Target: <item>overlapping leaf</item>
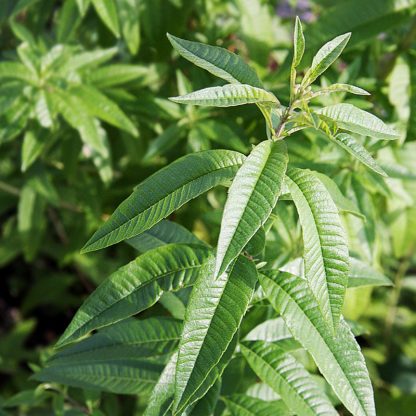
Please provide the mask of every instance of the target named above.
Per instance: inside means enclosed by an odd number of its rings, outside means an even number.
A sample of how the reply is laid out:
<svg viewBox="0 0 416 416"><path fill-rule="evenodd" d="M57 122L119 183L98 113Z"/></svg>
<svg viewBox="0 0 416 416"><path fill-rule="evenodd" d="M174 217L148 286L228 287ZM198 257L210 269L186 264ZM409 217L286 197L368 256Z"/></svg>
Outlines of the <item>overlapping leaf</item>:
<svg viewBox="0 0 416 416"><path fill-rule="evenodd" d="M230 412L231 416L287 416L291 414L284 404L282 400L266 401L246 395L240 394L233 394L235 395L223 397L223 399L229 412Z"/></svg>
<svg viewBox="0 0 416 416"><path fill-rule="evenodd" d="M326 396L321 391L305 368L293 357L276 344L259 341L247 342L241 343L241 349L244 356L252 369L262 381L266 382L274 391L280 395L288 408L292 410L295 414L315 416L318 415L338 415Z"/></svg>
<svg viewBox="0 0 416 416"><path fill-rule="evenodd" d="M236 83L247 84L261 89L262 84L254 70L243 61L240 57L225 49L196 42L181 39L168 34L169 40L174 48L181 56L198 66L225 80L230 83Z"/></svg>
<svg viewBox="0 0 416 416"><path fill-rule="evenodd" d="M174 408L177 414L195 400L195 396L201 394L200 390L210 373L220 361L236 334L253 295L257 278L257 273L253 263L243 257L239 257L233 267L229 275L223 274L217 279L212 270L199 279L198 285L194 288L187 308L177 364Z"/></svg>
<svg viewBox="0 0 416 416"><path fill-rule="evenodd" d="M375 416L375 410L373 392L367 369L360 348L347 324L342 319L335 337L324 319L317 303L305 280L287 273L270 272L259 276L261 284L269 300L273 306L282 316L293 335L313 357L320 371L331 386L336 394L348 410L356 416Z"/></svg>
<svg viewBox="0 0 416 416"><path fill-rule="evenodd" d="M267 140L256 146L238 171L230 188L223 215L217 253L216 272L217 276L223 273L231 263L239 254L256 232L267 220L279 197L288 161L286 146L282 141L274 142Z"/></svg>
<svg viewBox="0 0 416 416"><path fill-rule="evenodd" d="M91 331L119 321L143 310L154 304L160 297L164 291L175 291L188 286L194 284L199 275L205 271L212 258L210 249L200 246L190 246L178 244L170 244L147 252L109 276L90 296L83 304L58 342L58 346L62 346L79 338Z"/></svg>
<svg viewBox="0 0 416 416"><path fill-rule="evenodd" d="M372 114L358 108L351 104L341 103L319 109L316 111L321 117L329 119L336 122L337 126L341 128L355 133L380 139L397 139L398 135L394 130L377 117Z"/></svg>
<svg viewBox="0 0 416 416"><path fill-rule="evenodd" d="M383 169L379 166L368 151L358 141L348 134L344 133L340 133L334 137L334 141L342 147L349 153L365 165L377 173L383 176L387 176Z"/></svg>
<svg viewBox="0 0 416 416"><path fill-rule="evenodd" d="M288 186L297 209L302 228L304 248L305 276L325 319L332 328L336 329L339 321L348 279L348 246L345 233L343 229L337 208L325 187L311 171L293 168L288 171Z"/></svg>
<svg viewBox="0 0 416 416"><path fill-rule="evenodd" d="M232 179L245 158L242 154L233 151L221 150L210 150L184 156L176 161L152 175L136 187L132 195L122 202L110 218L92 237L83 248L84 252L100 249L137 235L147 230L187 202L215 186L226 184Z"/></svg>
<svg viewBox="0 0 416 416"><path fill-rule="evenodd" d="M278 99L271 93L263 89L250 86L246 84L228 84L221 87L210 87L181 96L175 97L170 97L170 100L178 103L205 106L228 107L254 103L258 104L279 105Z"/></svg>

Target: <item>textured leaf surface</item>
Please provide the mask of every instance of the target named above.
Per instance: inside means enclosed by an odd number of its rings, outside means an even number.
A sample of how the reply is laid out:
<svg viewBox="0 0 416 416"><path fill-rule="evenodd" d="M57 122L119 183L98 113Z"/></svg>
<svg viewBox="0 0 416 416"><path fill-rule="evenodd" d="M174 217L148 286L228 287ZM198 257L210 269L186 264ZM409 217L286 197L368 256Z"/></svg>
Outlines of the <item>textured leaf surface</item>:
<svg viewBox="0 0 416 416"><path fill-rule="evenodd" d="M253 263L243 257L239 257L229 275L223 274L216 280L213 270L200 278L191 295L186 312L184 327L180 344L177 366L174 409L178 413L188 405L192 403L193 396L197 394L210 372L219 362L235 336L253 295L257 278L257 272Z"/></svg>
<svg viewBox="0 0 416 416"><path fill-rule="evenodd" d="M377 117L372 114L358 108L350 104L340 103L317 110L318 114L323 117L335 121L338 127L355 133L380 139L397 139L398 135L394 130Z"/></svg>
<svg viewBox="0 0 416 416"><path fill-rule="evenodd" d="M154 317L141 320L130 318L100 330L95 334L83 340L78 343L60 351L47 362L53 365L74 364L78 362L99 362L114 359L114 356L127 356L154 357L169 353L177 346L181 335L182 325L181 321L165 317Z"/></svg>
<svg viewBox="0 0 416 416"><path fill-rule="evenodd" d="M183 104L188 104L204 106L226 107L235 106L246 104L259 103L273 105L277 105L280 103L273 94L263 89L244 84L228 84L221 87L211 87L196 91L182 96L174 97L169 97L172 101Z"/></svg>
<svg viewBox="0 0 416 416"><path fill-rule="evenodd" d="M391 280L381 273L376 270L372 267L366 263L358 259L350 257L350 261L351 269L349 274L348 287L371 286L392 286L393 284Z"/></svg>
<svg viewBox="0 0 416 416"><path fill-rule="evenodd" d="M266 401L246 395L238 394L233 394L235 395L224 397L223 399L229 412L230 412L231 416L285 416L290 414L289 410L287 409L282 400L270 401Z"/></svg>
<svg viewBox="0 0 416 416"><path fill-rule="evenodd" d="M184 156L152 175L136 187L134 191L116 210L110 218L92 237L83 248L85 252L100 249L137 235L147 230L187 202L217 185L225 184L232 179L245 158L242 154L233 151L219 150L210 150Z"/></svg>
<svg viewBox="0 0 416 416"><path fill-rule="evenodd" d="M166 244L175 243L206 245L187 229L181 225L168 220L163 220L143 233L125 241L130 245L141 252L144 252Z"/></svg>
<svg viewBox="0 0 416 416"><path fill-rule="evenodd" d="M347 33L337 37L323 45L321 49L317 53L313 59L310 69L306 73L301 85L305 86L309 85L319 77L322 73L326 71L331 64L337 59L342 52L349 40L351 33Z"/></svg>
<svg viewBox="0 0 416 416"><path fill-rule="evenodd" d="M292 197L297 209L302 229L304 248L305 275L309 285L317 301L325 319L336 330L339 321L348 279L348 248L346 236L341 223L337 208L326 188L311 171L294 168L288 171L288 184Z"/></svg>
<svg viewBox="0 0 416 416"><path fill-rule="evenodd" d="M387 176L383 169L378 165L371 155L365 148L365 147L354 138L348 134L344 133L341 133L334 137L334 141L342 147L349 153L365 165L377 173L383 176Z"/></svg>
<svg viewBox="0 0 416 416"><path fill-rule="evenodd" d="M217 276L223 273L267 219L275 205L280 194L288 160L287 151L285 143L266 140L257 145L245 161L237 173L230 188L222 220L217 253L216 272Z"/></svg>
<svg viewBox="0 0 416 416"><path fill-rule="evenodd" d="M212 256L210 250L201 246L190 246L178 244L173 244L154 249L145 253L125 266L116 271L95 290L80 308L59 341L57 346L62 346L79 338L93 330L121 320L145 309L154 304L160 297L164 291L175 291L193 284L201 272L203 273Z"/></svg>
<svg viewBox="0 0 416 416"><path fill-rule="evenodd" d="M373 392L365 362L358 345L348 325L342 319L335 337L323 318L314 297L305 280L287 273L271 272L267 276L260 275L260 282L273 307L281 314L294 337L304 346L314 359L320 371L332 387L334 391L349 411L356 416L375 416Z"/></svg>
<svg viewBox="0 0 416 416"><path fill-rule="evenodd" d="M339 83L337 83L329 86L325 88L319 90L313 93L313 97L317 97L323 95L340 92L346 92L351 93L357 95L370 95L370 93L363 89L352 85Z"/></svg>
<svg viewBox="0 0 416 416"><path fill-rule="evenodd" d="M223 48L207 45L201 43L184 40L168 34L169 40L174 48L181 56L198 66L208 71L214 75L226 80L230 83L236 83L247 84L256 87L261 88L262 84L257 75L254 69L249 66L237 55Z"/></svg>
<svg viewBox="0 0 416 416"><path fill-rule="evenodd" d="M296 19L294 33L294 54L292 63L292 67L295 68L299 65L302 59L305 49L305 39L303 34L302 25L300 20L297 16Z"/></svg>
<svg viewBox="0 0 416 416"><path fill-rule="evenodd" d="M262 381L266 382L274 391L280 395L288 408L292 410L295 414L315 416L318 415L338 415L326 396L322 392L302 365L296 361L296 359L282 349L276 344L268 343L260 341L246 342L241 344L241 349L244 356L252 369Z"/></svg>

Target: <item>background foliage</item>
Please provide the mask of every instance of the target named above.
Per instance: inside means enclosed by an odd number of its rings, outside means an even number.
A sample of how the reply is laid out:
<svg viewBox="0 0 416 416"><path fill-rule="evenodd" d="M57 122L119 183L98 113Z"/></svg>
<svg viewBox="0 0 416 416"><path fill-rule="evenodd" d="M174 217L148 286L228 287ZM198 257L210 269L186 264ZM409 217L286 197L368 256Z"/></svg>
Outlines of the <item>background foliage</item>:
<svg viewBox="0 0 416 416"><path fill-rule="evenodd" d="M366 144L390 177L385 181L324 140L317 132L306 130L287 141L292 162L330 175L341 187L345 212L357 210L367 218L344 214L351 251L394 282L394 288L349 287L343 314L358 323L359 340L370 371L379 415L411 415L416 405L416 253L416 164L416 57L414 50L416 31L416 0L316 0L312 1L210 0L3 0L0 4L0 210L1 228L0 251L0 414L84 414L133 415L142 413L146 392L131 390L138 396L92 392L28 379L52 353L52 347L86 296L113 271L147 249L145 242L118 245L92 254L80 254L80 248L139 182L181 155L211 148L226 148L246 153L265 135L264 123L256 106L222 109L180 106L166 99L208 86L220 85L217 79L180 59L167 40L166 33L227 48L242 55L257 71L264 83L283 102L288 102L291 41L294 17L298 14L303 22L307 44L305 62L309 62L321 44L340 34L351 31L352 37L340 60L320 80L323 86L330 82L349 82L369 90L371 97L331 96L320 99L326 106L343 100L368 110L395 126L402 138L393 144L368 140ZM218 189L196 199L170 217L209 244L217 240L226 191ZM277 213L277 224L270 229L265 259L279 266L300 255L301 240L292 206L281 204ZM143 316L166 315L167 319L184 317L182 300L165 296ZM270 316L270 311L253 308L241 331L246 333ZM244 391L248 386L235 386L232 372L224 375L223 389L227 394ZM313 362L305 355L302 362L313 372ZM235 360L232 370L238 373L242 360Z"/></svg>

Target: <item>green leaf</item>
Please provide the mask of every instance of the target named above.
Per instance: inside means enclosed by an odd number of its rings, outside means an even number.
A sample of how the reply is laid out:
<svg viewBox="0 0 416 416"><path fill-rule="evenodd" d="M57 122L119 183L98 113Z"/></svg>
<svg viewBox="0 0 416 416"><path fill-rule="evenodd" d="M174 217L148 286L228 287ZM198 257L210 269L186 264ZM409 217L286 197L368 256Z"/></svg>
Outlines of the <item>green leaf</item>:
<svg viewBox="0 0 416 416"><path fill-rule="evenodd" d="M260 379L268 384L274 391L280 395L286 406L296 414L308 416L325 415L337 415L337 413L326 396L321 391L305 368L293 357L287 353L277 344L268 343L261 341L255 341L253 342L244 342L240 344L242 353L252 369Z"/></svg>
<svg viewBox="0 0 416 416"><path fill-rule="evenodd" d="M348 282L348 287L373 286L392 286L393 284L391 280L381 273L376 270L367 263L355 258L351 257L350 260L351 269L350 270Z"/></svg>
<svg viewBox="0 0 416 416"><path fill-rule="evenodd" d="M397 133L390 127L377 117L372 114L358 108L351 104L341 103L319 109L316 111L321 117L335 121L338 127L355 133L380 139L387 139L391 140L399 137Z"/></svg>
<svg viewBox="0 0 416 416"><path fill-rule="evenodd" d="M48 360L47 366L66 365L71 365L79 363L93 363L97 362L110 361L116 356L138 356L147 358L161 356L171 352L177 345L179 341L182 329L182 323L177 320L165 317L152 317L150 318L141 320L130 318L100 330L95 334L83 340L78 343L60 351Z"/></svg>
<svg viewBox="0 0 416 416"><path fill-rule="evenodd" d="M174 353L165 367L156 384L149 399L149 403L145 411L143 416L162 416L171 415L170 411L172 404L175 386L175 376L178 353Z"/></svg>
<svg viewBox="0 0 416 416"><path fill-rule="evenodd" d="M205 106L227 107L255 103L260 103L270 105L279 105L278 99L271 93L262 89L243 84L228 84L221 87L211 87L196 91L182 96L174 97L170 97L170 100L182 104L187 104Z"/></svg>
<svg viewBox="0 0 416 416"><path fill-rule="evenodd" d="M231 416L287 416L291 414L284 404L282 400L266 401L246 395L240 394L234 394L230 396L223 397L223 400Z"/></svg>
<svg viewBox="0 0 416 416"><path fill-rule="evenodd" d="M313 295L305 280L287 273L270 272L267 276L263 274L259 276L261 284L271 304L282 316L293 335L312 356L320 371L344 405L351 413L357 416L375 416L375 411L372 387L364 359L349 327L342 319L336 335L331 331L323 317Z"/></svg>
<svg viewBox="0 0 416 416"><path fill-rule="evenodd" d="M163 365L159 361L142 358L131 354L131 350L126 353L121 353L116 350L111 357L106 357L100 362L98 353L96 361L85 360L81 360L77 362L60 364L59 362L53 363L42 370L32 378L44 382L54 382L85 389L100 390L122 394L132 394L149 393L158 380L159 375L163 368Z"/></svg>
<svg viewBox="0 0 416 416"><path fill-rule="evenodd" d="M77 5L80 13L80 15L84 17L88 9L91 2L91 0L76 0Z"/></svg>
<svg viewBox="0 0 416 416"><path fill-rule="evenodd" d="M237 55L223 48L208 45L181 39L169 34L167 34L169 40L174 48L180 55L194 64L206 70L214 75L223 79L230 83L236 83L247 84L258 88L262 88L262 84L257 75L254 69L249 66Z"/></svg>
<svg viewBox="0 0 416 416"><path fill-rule="evenodd" d="M119 19L117 13L117 6L114 0L91 0L96 11L100 18L103 22L111 31L116 37L120 37Z"/></svg>
<svg viewBox="0 0 416 416"><path fill-rule="evenodd" d="M45 137L41 137L41 130L38 129L34 130L26 130L23 140L21 159L21 169L24 173L36 160L40 155L45 147L46 143Z"/></svg>
<svg viewBox="0 0 416 416"><path fill-rule="evenodd" d="M348 246L346 236L335 204L325 187L311 171L294 168L287 171L289 189L298 212L302 230L304 249L305 274L309 285L318 303L324 318L331 327L336 330L340 319L348 278Z"/></svg>
<svg viewBox="0 0 416 416"><path fill-rule="evenodd" d="M266 140L256 146L238 171L229 190L227 201L225 205L218 244L215 276L223 273L231 263L240 253L257 231L266 222L280 195L288 160L286 145L282 141L276 142Z"/></svg>
<svg viewBox="0 0 416 416"><path fill-rule="evenodd" d="M351 93L357 95L361 95L365 96L370 95L370 93L363 89L352 85L339 83L337 83L321 89L312 93L312 98L315 98L323 95L340 92L346 92Z"/></svg>
<svg viewBox="0 0 416 416"><path fill-rule="evenodd" d="M245 157L241 154L236 152L223 150L210 150L184 156L176 161L152 175L136 187L134 191L116 210L110 218L92 237L83 248L84 252L100 249L137 235L147 230L187 202L215 186L228 183L234 176Z"/></svg>
<svg viewBox="0 0 416 416"><path fill-rule="evenodd" d="M200 246L190 246L178 244L171 244L147 252L125 266L119 269L111 275L90 295L77 312L70 324L58 342L56 347L60 347L76 340L91 331L119 321L146 309L158 301L164 291L175 291L193 284L201 273L205 272L208 263L212 256L210 249Z"/></svg>
<svg viewBox="0 0 416 416"><path fill-rule="evenodd" d="M87 108L90 115L98 118L133 135L134 137L138 137L138 130L117 104L108 98L97 89L92 86L85 85L81 85L70 91L73 94L83 101L84 104Z"/></svg>
<svg viewBox="0 0 416 416"><path fill-rule="evenodd" d="M131 55L136 55L138 52L140 44L140 8L138 0L120 0L117 2L119 21L120 19L121 30L123 37L126 42Z"/></svg>
<svg viewBox="0 0 416 416"><path fill-rule="evenodd" d="M305 39L303 33L301 21L300 21L299 17L296 17L294 33L294 48L293 55L292 68L296 68L300 63L302 59L305 49Z"/></svg>
<svg viewBox="0 0 416 416"><path fill-rule="evenodd" d="M342 35L341 35L326 43L317 53L313 59L311 67L307 71L303 80L302 81L302 87L306 87L315 81L320 75L326 71L329 67L339 56L342 52L349 40L352 33L347 33Z"/></svg>
<svg viewBox="0 0 416 416"><path fill-rule="evenodd" d="M353 156L365 165L377 173L381 175L386 177L387 175L381 167L377 163L363 145L357 141L354 137L346 133L340 133L333 138L333 140Z"/></svg>
<svg viewBox="0 0 416 416"><path fill-rule="evenodd" d="M172 243L195 244L205 245L207 244L200 240L193 234L180 224L167 220L163 220L143 233L125 241L130 245L141 252L144 252L163 245Z"/></svg>
<svg viewBox="0 0 416 416"><path fill-rule="evenodd" d="M196 399L208 375L219 362L236 334L254 293L257 277L257 272L253 263L243 257L239 257L228 276L224 274L216 279L212 269L201 277L192 292L187 308L177 364L175 395L174 403L175 413L179 413Z"/></svg>
<svg viewBox="0 0 416 416"><path fill-rule="evenodd" d="M6 78L12 79L16 79L27 82L32 84L36 82L37 78L32 71L31 71L24 65L18 62L0 62L0 79Z"/></svg>
<svg viewBox="0 0 416 416"><path fill-rule="evenodd" d="M98 50L79 53L70 57L66 63L61 66L60 70L61 73L65 74L69 72L98 66L112 59L117 53L119 49L115 48L102 49L98 49ZM98 72L101 68L97 69Z"/></svg>

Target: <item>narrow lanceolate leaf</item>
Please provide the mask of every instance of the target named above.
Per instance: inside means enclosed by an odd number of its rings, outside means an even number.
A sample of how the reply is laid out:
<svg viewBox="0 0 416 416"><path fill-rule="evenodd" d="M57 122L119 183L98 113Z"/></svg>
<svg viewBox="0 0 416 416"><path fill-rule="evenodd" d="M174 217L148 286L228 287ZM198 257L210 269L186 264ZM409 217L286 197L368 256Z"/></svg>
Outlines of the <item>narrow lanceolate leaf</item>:
<svg viewBox="0 0 416 416"><path fill-rule="evenodd" d="M313 59L310 69L308 69L302 82L302 85L305 87L309 85L318 78L321 74L325 72L328 68L339 56L342 52L349 40L352 33L346 33L335 38L324 45L317 53Z"/></svg>
<svg viewBox="0 0 416 416"><path fill-rule="evenodd" d="M372 114L358 108L351 104L342 103L322 108L316 111L321 117L335 121L338 127L355 133L380 139L396 139L400 136L394 130L377 117Z"/></svg>
<svg viewBox="0 0 416 416"><path fill-rule="evenodd" d="M60 347L73 341L93 330L119 321L143 310L156 303L164 291L175 291L194 284L198 276L203 273L213 257L210 250L201 246L190 246L178 244L170 244L147 252L109 276L89 297L80 308L70 324L56 345Z"/></svg>
<svg viewBox="0 0 416 416"><path fill-rule="evenodd" d="M299 65L302 59L305 49L305 39L303 33L302 25L300 20L299 17L296 17L295 27L294 32L294 52L292 64L292 67L295 68Z"/></svg>
<svg viewBox="0 0 416 416"><path fill-rule="evenodd" d="M228 84L221 87L212 87L199 90L182 96L172 97L169 99L178 103L205 106L227 107L253 103L273 105L278 105L279 103L278 99L271 93L263 89L244 84Z"/></svg>
<svg viewBox="0 0 416 416"><path fill-rule="evenodd" d="M120 37L119 19L118 21L117 6L114 0L92 0L93 5L97 12L97 13L103 22L113 33L116 37Z"/></svg>
<svg viewBox="0 0 416 416"><path fill-rule="evenodd" d="M294 168L287 171L289 189L298 212L302 230L304 249L305 276L325 319L332 328L336 330L340 319L348 277L349 263L347 239L339 215L338 210L329 193L325 187L311 171Z"/></svg>
<svg viewBox="0 0 416 416"><path fill-rule="evenodd" d="M245 156L237 152L224 150L208 150L183 157L152 175L136 187L133 193L124 201L120 205L106 223L92 236L83 249L86 252L100 249L133 237L147 230L187 202L217 185L225 185L232 179L245 158Z"/></svg>
<svg viewBox="0 0 416 416"><path fill-rule="evenodd" d="M306 370L294 357L287 353L276 344L260 341L246 342L241 344L241 349L244 356L252 369L260 379L269 385L276 393L280 395L286 406L296 414L308 416L327 415L332 415L336 416L338 414L333 407L329 400L319 388Z"/></svg>
<svg viewBox="0 0 416 416"><path fill-rule="evenodd" d="M33 378L39 381L46 382L54 382L80 388L98 390L121 394L132 394L149 393L158 380L159 375L163 368L163 364L154 360L150 360L129 354L127 355L113 355L100 362L92 362L84 361L71 364L58 364L52 365L45 368L34 376Z"/></svg>
<svg viewBox="0 0 416 416"><path fill-rule="evenodd" d="M0 79L6 78L11 79L16 79L30 83L35 83L37 79L36 75L26 67L26 66L19 62L6 62L0 62Z"/></svg>
<svg viewBox="0 0 416 416"><path fill-rule="evenodd" d="M339 92L346 92L351 93L357 95L370 95L370 93L363 89L352 85L339 83L337 83L329 86L320 90L316 91L312 93L312 98L313 98L324 95Z"/></svg>
<svg viewBox="0 0 416 416"><path fill-rule="evenodd" d="M375 416L375 408L372 387L364 359L350 329L342 319L335 337L323 318L318 305L305 280L287 273L271 272L266 275L259 275L261 284L271 304L282 316L293 335L312 356L320 371L344 405L354 416Z"/></svg>
<svg viewBox="0 0 416 416"><path fill-rule="evenodd" d="M223 48L190 41L181 39L168 34L168 38L174 48L180 55L194 64L223 79L231 83L236 83L247 84L256 87L261 88L262 84L257 75L254 69L249 66L237 55Z"/></svg>
<svg viewBox="0 0 416 416"><path fill-rule="evenodd" d="M149 400L149 403L144 413L144 416L164 416L170 414L170 409L172 405L175 385L175 380L176 366L178 354L174 353L162 372L158 381L153 390Z"/></svg>
<svg viewBox="0 0 416 416"><path fill-rule="evenodd" d="M377 163L363 145L357 141L354 137L346 133L340 133L334 137L334 141L342 147L349 153L365 165L377 173L381 175L386 177L387 175L381 167Z"/></svg>
<svg viewBox="0 0 416 416"><path fill-rule="evenodd" d="M239 257L233 267L229 275L222 274L217 280L212 270L200 278L191 295L186 312L184 327L180 344L177 366L174 408L176 413L180 414L183 409L193 403L197 398L201 397L201 389L210 373L218 364L235 336L253 295L257 278L257 272L253 263L243 257Z"/></svg>
<svg viewBox="0 0 416 416"><path fill-rule="evenodd" d="M217 252L215 276L220 276L240 253L257 231L267 220L280 195L288 160L286 145L283 141L275 142L267 140L256 146L238 171L230 188L222 220Z"/></svg>
<svg viewBox="0 0 416 416"><path fill-rule="evenodd" d="M284 404L282 400L267 401L246 395L240 394L233 394L235 395L223 397L223 400L231 416L288 416L291 414Z"/></svg>
<svg viewBox="0 0 416 416"><path fill-rule="evenodd" d="M163 245L173 243L194 244L207 245L184 227L174 222L167 220L163 220L143 233L125 241L130 245L141 252L144 252Z"/></svg>
<svg viewBox="0 0 416 416"><path fill-rule="evenodd" d="M177 345L179 341L182 329L182 323L178 320L166 317L154 317L142 320L130 318L100 330L95 334L83 340L60 351L56 354L48 361L48 365L56 365L73 364L79 362L89 363L111 359L116 355L128 356L130 354L148 358L161 356L170 353Z"/></svg>
<svg viewBox="0 0 416 416"><path fill-rule="evenodd" d="M368 264L358 259L350 257L350 261L351 269L349 275L348 283L348 287L373 286L392 286L393 284L391 280Z"/></svg>

